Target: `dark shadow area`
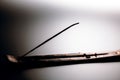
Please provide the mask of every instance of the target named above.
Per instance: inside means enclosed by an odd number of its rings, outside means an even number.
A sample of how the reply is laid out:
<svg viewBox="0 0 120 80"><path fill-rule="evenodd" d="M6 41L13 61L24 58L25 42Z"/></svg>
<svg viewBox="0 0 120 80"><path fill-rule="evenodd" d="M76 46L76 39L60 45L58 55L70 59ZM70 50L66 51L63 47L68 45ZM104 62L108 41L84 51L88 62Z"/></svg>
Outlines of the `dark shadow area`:
<svg viewBox="0 0 120 80"><path fill-rule="evenodd" d="M31 26L30 25L36 21L38 17L35 12L35 11L32 10L26 7L22 6L18 6L14 4L4 3L6 2L0 2L0 54L11 54L17 56L19 55L17 54L21 55L20 53L25 50L26 50L26 44L28 43L26 43L28 40L28 35L30 31Z"/></svg>
<svg viewBox="0 0 120 80"><path fill-rule="evenodd" d="M28 28L27 25L29 25L30 22L34 21L35 17L36 18L33 12L31 12L31 10L24 8L23 7L23 6L12 5L12 4L2 2L1 0L0 3L0 80L26 80L22 75L22 70L18 69L18 66L10 63L8 62L7 61L5 55L8 54L16 55L17 57L17 53L18 49L21 50L22 50L20 46L17 46L16 42L18 42L15 40L20 40L21 38L24 42L21 43L25 44L25 39L23 38L27 37L25 35L28 34L24 31L22 31L22 30L26 30ZM20 29L21 31L21 32L20 34ZM24 37L23 35L24 34Z"/></svg>

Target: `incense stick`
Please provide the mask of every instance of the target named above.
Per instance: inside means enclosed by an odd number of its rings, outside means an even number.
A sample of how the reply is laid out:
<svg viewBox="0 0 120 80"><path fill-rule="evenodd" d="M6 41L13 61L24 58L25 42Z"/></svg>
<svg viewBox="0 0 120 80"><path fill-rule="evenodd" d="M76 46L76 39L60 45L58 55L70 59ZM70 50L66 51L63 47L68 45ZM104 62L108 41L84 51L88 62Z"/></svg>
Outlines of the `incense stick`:
<svg viewBox="0 0 120 80"><path fill-rule="evenodd" d="M71 25L59 32L53 36L43 42L37 46L26 53L19 58L21 58L27 55L36 49L40 47L46 43L51 40L65 31L74 26L80 23L75 23Z"/></svg>

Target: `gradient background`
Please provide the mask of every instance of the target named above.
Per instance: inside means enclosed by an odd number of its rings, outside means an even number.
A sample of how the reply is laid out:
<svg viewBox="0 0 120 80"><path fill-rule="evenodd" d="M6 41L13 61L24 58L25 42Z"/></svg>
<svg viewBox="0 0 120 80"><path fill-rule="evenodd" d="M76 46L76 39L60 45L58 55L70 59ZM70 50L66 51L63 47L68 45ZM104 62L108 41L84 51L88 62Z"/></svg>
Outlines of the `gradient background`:
<svg viewBox="0 0 120 80"><path fill-rule="evenodd" d="M62 34L58 36L38 49L28 55L28 56L44 54L72 53L83 52L89 53L90 52L107 52L111 51L118 50L120 49L120 14L119 15L120 11L119 1L111 0L113 1L105 0L99 0L101 1L93 0L40 0L7 0L0 2L1 6L0 7L1 12L0 15L2 16L0 20L1 21L0 32L1 39L0 40L0 44L1 49L0 52L2 54L12 54L17 56L21 56L22 55L42 42L73 23L80 22L80 24L73 27ZM23 73L18 74L15 80L21 80L21 75L23 78L23 80L120 80L120 75L119 77L120 71L120 64L119 62L115 62L113 63L103 63L85 64L81 64L65 66L50 67L34 69L33 69L21 72Z"/></svg>

